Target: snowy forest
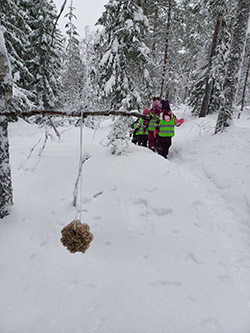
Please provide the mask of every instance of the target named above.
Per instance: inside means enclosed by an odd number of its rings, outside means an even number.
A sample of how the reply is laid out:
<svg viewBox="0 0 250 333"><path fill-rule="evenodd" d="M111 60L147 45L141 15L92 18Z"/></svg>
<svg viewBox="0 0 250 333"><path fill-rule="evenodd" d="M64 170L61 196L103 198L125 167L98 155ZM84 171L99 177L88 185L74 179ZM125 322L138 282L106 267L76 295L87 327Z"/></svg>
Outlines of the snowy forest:
<svg viewBox="0 0 250 333"><path fill-rule="evenodd" d="M7 333L153 333L207 333L249 333L250 327L250 190L250 0L107 0L102 13L96 23L96 30L85 27L84 31L77 31L74 0L63 0L58 12L53 0L0 0L0 253L0 284L2 289L0 304L0 332ZM149 149L132 143L132 126L136 119L147 119L142 110L151 108L153 96L170 102L171 108L184 122L176 131L169 158L165 159ZM91 244L86 253L70 253L62 246L61 229L72 220L85 222L84 228L89 230ZM57 27L63 15L67 20L64 33Z"/></svg>

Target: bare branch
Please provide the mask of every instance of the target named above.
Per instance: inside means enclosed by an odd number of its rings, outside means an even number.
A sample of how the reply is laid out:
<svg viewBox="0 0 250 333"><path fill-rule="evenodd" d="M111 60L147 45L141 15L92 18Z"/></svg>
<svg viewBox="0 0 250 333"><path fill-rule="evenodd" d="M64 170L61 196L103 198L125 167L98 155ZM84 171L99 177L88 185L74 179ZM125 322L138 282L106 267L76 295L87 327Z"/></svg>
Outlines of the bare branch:
<svg viewBox="0 0 250 333"><path fill-rule="evenodd" d="M82 173L82 169L83 165L91 156L87 153L85 153L81 161L80 162L78 173L74 188L73 195L73 206L75 207L77 206L78 192L79 187L79 183Z"/></svg>
<svg viewBox="0 0 250 333"><path fill-rule="evenodd" d="M57 17L55 23L53 27L52 36L51 46L53 43L54 35L56 28L56 26L63 11L67 2L67 0L64 0L63 4Z"/></svg>
<svg viewBox="0 0 250 333"><path fill-rule="evenodd" d="M81 111L74 112L70 112L58 110L59 111L49 110L31 110L29 111L24 111L19 115L15 112L2 112L1 111L0 116L3 115L7 117L14 117L18 116L23 117L30 117L38 115L43 116L56 116L77 117L81 117ZM111 111L105 110L107 111L83 111L83 116L84 118L90 116L113 116L136 117L146 119L150 119L150 115L144 115L138 112L132 111L133 112L127 111Z"/></svg>

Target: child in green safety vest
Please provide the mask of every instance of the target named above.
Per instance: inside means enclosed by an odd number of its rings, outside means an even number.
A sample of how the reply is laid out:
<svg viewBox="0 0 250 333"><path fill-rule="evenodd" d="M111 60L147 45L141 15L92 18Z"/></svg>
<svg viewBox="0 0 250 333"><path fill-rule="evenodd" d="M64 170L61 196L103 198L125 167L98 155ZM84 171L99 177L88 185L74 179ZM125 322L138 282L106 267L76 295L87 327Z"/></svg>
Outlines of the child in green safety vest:
<svg viewBox="0 0 250 333"><path fill-rule="evenodd" d="M170 108L169 101L167 100L163 100L162 103L162 112L159 120L157 120L155 127L155 133L158 133L158 153L165 158L167 158L169 151L169 149L172 143L172 137L174 136L175 132L175 126L179 127L184 121L184 119L177 119L177 118L173 113Z"/></svg>
<svg viewBox="0 0 250 333"><path fill-rule="evenodd" d="M142 119L143 118L139 118L134 122L133 126L135 130L134 131L134 136L132 140L132 142L141 146L147 147L148 135L148 129L147 131L148 124L148 120ZM143 111L144 116L149 114L149 110L150 109L146 108Z"/></svg>
<svg viewBox="0 0 250 333"><path fill-rule="evenodd" d="M160 98L158 97L153 97L152 105L152 109L150 111L150 118L148 128L148 141L149 149L151 149L153 151L157 151L157 138L154 132L156 122L159 118L161 112L160 103Z"/></svg>

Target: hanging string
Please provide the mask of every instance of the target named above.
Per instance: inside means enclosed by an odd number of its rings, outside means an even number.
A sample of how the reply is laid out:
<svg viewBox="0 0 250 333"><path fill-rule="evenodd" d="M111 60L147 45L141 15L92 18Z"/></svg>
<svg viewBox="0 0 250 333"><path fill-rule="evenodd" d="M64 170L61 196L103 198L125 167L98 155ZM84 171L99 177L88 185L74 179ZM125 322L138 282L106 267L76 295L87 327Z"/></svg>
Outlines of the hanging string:
<svg viewBox="0 0 250 333"><path fill-rule="evenodd" d="M81 110L80 127L80 143L79 145L80 147L79 162L78 177L76 182L75 191L76 189L75 198L76 213L75 220L77 220L78 216L79 215L80 215L80 219L81 221L82 213L82 198L83 186L82 175L83 155L83 110ZM79 182L80 184L80 204L77 203L78 199L79 189Z"/></svg>
<svg viewBox="0 0 250 333"><path fill-rule="evenodd" d="M85 223L81 223L82 211L82 186L83 188L82 181L82 169L83 163L91 156L87 153L83 157L83 110L81 110L80 129L80 150L79 165L78 174L73 194L74 196L74 200L73 204L76 208L76 215L74 220L61 230L62 236L61 241L63 245L67 247L67 248L71 253L80 252L85 253L93 239L93 235L90 231L89 225ZM78 201L79 187L79 181L80 183L80 202L78 205L79 199ZM78 215L80 215L80 220L78 219Z"/></svg>
<svg viewBox="0 0 250 333"><path fill-rule="evenodd" d="M83 160L83 109L81 109L81 113L80 128L80 163L81 167L80 178L80 221L82 217L82 206L83 182L82 172Z"/></svg>

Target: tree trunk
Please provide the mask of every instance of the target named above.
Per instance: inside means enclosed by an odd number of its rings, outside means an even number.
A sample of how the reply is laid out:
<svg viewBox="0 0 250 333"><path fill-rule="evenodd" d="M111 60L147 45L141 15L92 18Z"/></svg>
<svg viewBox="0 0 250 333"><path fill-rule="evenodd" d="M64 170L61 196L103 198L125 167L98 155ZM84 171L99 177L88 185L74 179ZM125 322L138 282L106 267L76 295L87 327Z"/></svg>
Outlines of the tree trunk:
<svg viewBox="0 0 250 333"><path fill-rule="evenodd" d="M234 108L235 101L238 82L239 78L238 77L242 60L242 51L243 51L246 38L246 34L250 9L249 0L239 0L238 3L236 19L235 24L233 31L231 43L227 65L225 79L224 84L223 99L217 120L215 131L215 134L223 131L224 127L229 126L231 121Z"/></svg>
<svg viewBox="0 0 250 333"><path fill-rule="evenodd" d="M157 6L154 12L154 16L153 29L153 36L152 51L152 56L153 60L155 60L155 56L156 44L156 40L155 42L156 37L157 25L158 12L158 8Z"/></svg>
<svg viewBox="0 0 250 333"><path fill-rule="evenodd" d="M246 94L247 90L247 86L249 77L250 65L250 33L248 32L245 45L245 53L243 63L244 64L246 64L241 67L245 66L245 71L244 76L245 74L244 80L242 77L243 82L242 93L239 103L241 106L238 114L238 118L239 120L244 109Z"/></svg>
<svg viewBox="0 0 250 333"><path fill-rule="evenodd" d="M238 114L238 119L239 119L244 108L245 101L246 91L247 84L249 75L250 65L250 59L249 57L248 65L245 77L243 89L241 103L241 108L239 113Z"/></svg>
<svg viewBox="0 0 250 333"><path fill-rule="evenodd" d="M162 98L165 81L166 68L168 55L169 37L170 29L171 11L171 0L169 0L168 3L169 4L168 11L167 21L166 32L165 50L164 55L163 68L162 77L161 86L160 97Z"/></svg>
<svg viewBox="0 0 250 333"><path fill-rule="evenodd" d="M0 117L0 218L2 218L10 213L10 208L13 202L12 193L12 189L11 172L9 162L9 150L8 135L7 131L8 123L4 117Z"/></svg>
<svg viewBox="0 0 250 333"><path fill-rule="evenodd" d="M9 161L9 153L8 130L8 124L6 116L0 116L0 218L2 218L10 213L10 208L13 202L12 192L12 188L11 173ZM0 113L5 112L12 95L12 86L11 81L10 68L6 50L2 31L0 29L0 46L1 44L0 53Z"/></svg>
<svg viewBox="0 0 250 333"><path fill-rule="evenodd" d="M212 88L212 82L211 73L213 58L214 58L216 54L216 50L218 39L220 28L222 23L221 14L218 14L218 15L213 36L212 44L209 59L208 70L207 74L206 81L205 91L202 103L200 112L199 117L205 117L207 113L208 109L208 106L211 94Z"/></svg>

